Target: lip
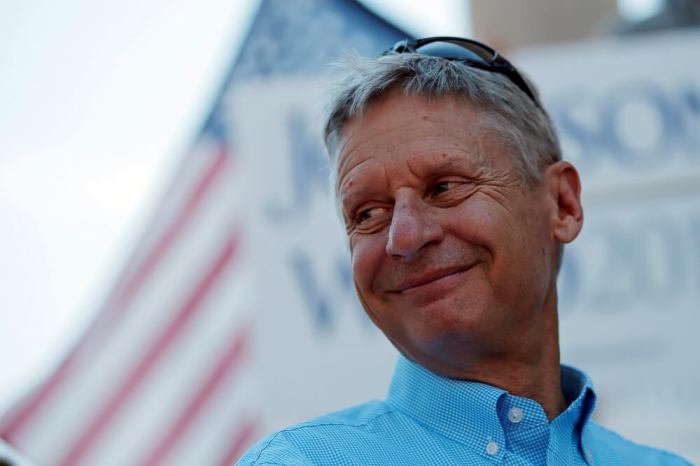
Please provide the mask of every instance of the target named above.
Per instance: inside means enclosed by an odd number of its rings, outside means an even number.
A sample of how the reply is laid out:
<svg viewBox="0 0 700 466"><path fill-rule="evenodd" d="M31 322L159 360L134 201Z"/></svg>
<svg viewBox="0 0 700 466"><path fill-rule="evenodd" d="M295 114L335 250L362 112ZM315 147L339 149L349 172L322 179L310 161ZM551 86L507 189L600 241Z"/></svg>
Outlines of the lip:
<svg viewBox="0 0 700 466"><path fill-rule="evenodd" d="M434 271L406 280L400 284L396 288L389 291L391 293L396 293L398 294L414 290L424 286L429 285L443 279L463 273L472 268L476 264L472 264L467 266L452 267Z"/></svg>

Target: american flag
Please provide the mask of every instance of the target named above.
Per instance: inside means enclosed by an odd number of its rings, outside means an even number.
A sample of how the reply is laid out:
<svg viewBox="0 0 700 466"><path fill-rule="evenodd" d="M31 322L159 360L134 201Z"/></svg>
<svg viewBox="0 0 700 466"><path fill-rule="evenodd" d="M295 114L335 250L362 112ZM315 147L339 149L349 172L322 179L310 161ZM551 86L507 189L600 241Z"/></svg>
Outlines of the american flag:
<svg viewBox="0 0 700 466"><path fill-rule="evenodd" d="M266 166L280 165L290 154L272 152L263 144L267 129L264 125L252 136L244 120L261 109L248 92L248 104L236 107L238 91L250 85L273 88L288 80L284 92L294 93L297 81L325 82L325 65L351 49L373 55L401 36L401 32L352 0L264 0L213 108L113 290L87 331L49 378L15 405L0 421L0 435L39 465L77 466L196 464L231 465L252 441L287 419L276 419L270 414L269 397L260 395L264 387L276 384L258 367L261 348L284 347L295 339L291 332L270 335L260 322L266 302L258 297L267 293L267 279L283 264L269 258L261 268L261 258L270 256L258 233L261 227L276 235L285 235L284 225L260 221L260 214L283 218L262 201L251 199L250 193L273 189L275 181L251 169L263 159ZM314 146L310 165L296 165L297 177L318 177L318 148ZM310 301L286 295L282 286L276 299L298 309ZM281 99L261 110L274 115L290 113ZM319 130L307 113L300 118L312 122L295 131L313 135ZM327 340L328 315L320 332L316 324L309 324L317 338ZM297 255L292 268L306 277L304 257ZM294 412L300 415L309 410L298 406ZM297 196L293 202L311 202ZM253 142L240 145L241 137ZM306 402L318 397L312 393Z"/></svg>

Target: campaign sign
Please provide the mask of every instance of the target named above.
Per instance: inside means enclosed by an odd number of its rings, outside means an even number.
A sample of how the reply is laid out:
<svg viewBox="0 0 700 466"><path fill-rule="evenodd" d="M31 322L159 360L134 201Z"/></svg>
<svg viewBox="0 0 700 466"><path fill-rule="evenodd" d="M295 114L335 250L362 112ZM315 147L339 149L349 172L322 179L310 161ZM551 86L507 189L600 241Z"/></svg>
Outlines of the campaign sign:
<svg viewBox="0 0 700 466"><path fill-rule="evenodd" d="M580 169L583 187L584 226L581 236L566 249L564 265L560 275L560 317L562 359L589 372L600 395L596 418L631 439L681 453L692 461L700 461L700 422L699 371L700 285L700 63L695 58L700 34L690 31L549 47L525 51L514 60L539 84L545 104L557 125L565 157Z"/></svg>

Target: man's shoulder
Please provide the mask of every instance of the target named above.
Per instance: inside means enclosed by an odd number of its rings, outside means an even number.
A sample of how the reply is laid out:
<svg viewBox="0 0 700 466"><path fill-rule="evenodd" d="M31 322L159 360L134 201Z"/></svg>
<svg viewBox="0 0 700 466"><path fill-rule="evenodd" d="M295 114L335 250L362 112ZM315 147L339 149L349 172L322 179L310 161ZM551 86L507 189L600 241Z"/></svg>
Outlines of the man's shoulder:
<svg viewBox="0 0 700 466"><path fill-rule="evenodd" d="M690 462L673 453L660 449L635 443L619 434L602 426L596 422L592 421L587 424L583 442L586 456L591 456L587 459L594 464L627 464L657 466L692 466Z"/></svg>
<svg viewBox="0 0 700 466"><path fill-rule="evenodd" d="M378 420L394 412L386 403L379 401L372 401L366 403L327 414L283 429L267 436L255 444L236 464L241 465L303 464L316 463L319 455L327 455L326 464L333 463L339 446L350 446L354 443L361 444L364 433Z"/></svg>

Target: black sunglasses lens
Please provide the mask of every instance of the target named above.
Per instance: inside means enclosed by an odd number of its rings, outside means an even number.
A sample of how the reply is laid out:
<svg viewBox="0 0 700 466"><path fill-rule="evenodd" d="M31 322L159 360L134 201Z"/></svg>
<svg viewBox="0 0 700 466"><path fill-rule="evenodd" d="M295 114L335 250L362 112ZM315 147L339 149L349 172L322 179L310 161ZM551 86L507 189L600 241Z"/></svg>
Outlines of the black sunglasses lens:
<svg viewBox="0 0 700 466"><path fill-rule="evenodd" d="M455 43L443 41L436 41L427 43L416 48L416 52L426 55L451 59L464 60L468 60L474 62L481 62L488 63L493 57L493 53L476 45L467 42L463 43Z"/></svg>
<svg viewBox="0 0 700 466"><path fill-rule="evenodd" d="M470 66L501 74L507 78L530 97L537 107L541 107L532 91L519 73L509 62L487 46L475 41L453 37L432 37L415 41L403 40L396 43L394 47L385 51L383 55L395 53L418 53L423 55L461 61Z"/></svg>

